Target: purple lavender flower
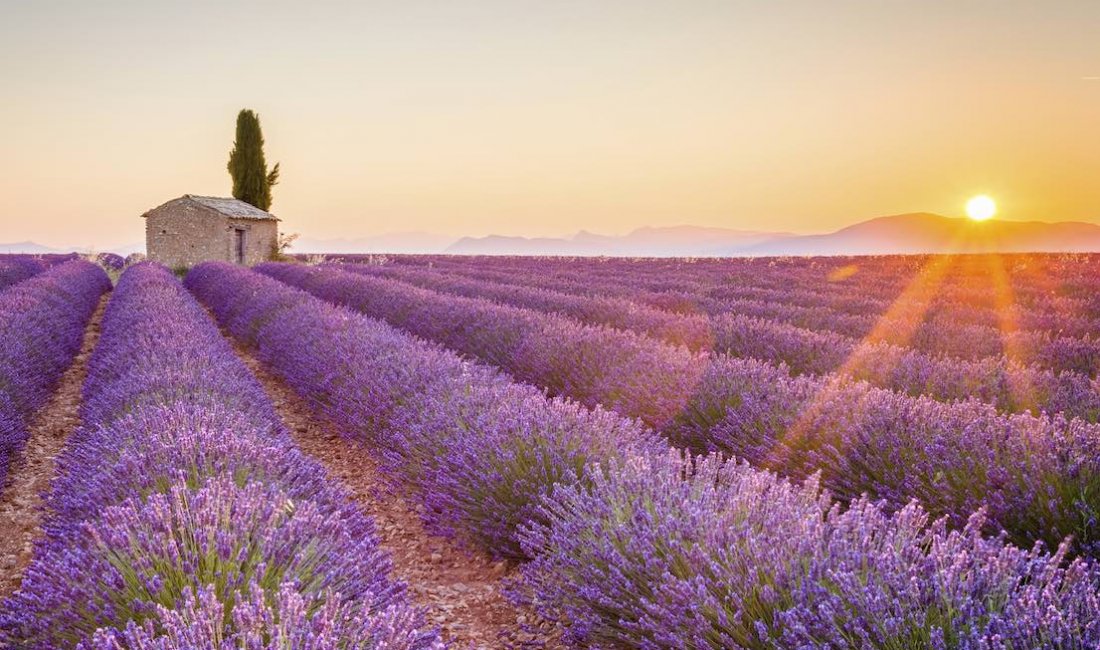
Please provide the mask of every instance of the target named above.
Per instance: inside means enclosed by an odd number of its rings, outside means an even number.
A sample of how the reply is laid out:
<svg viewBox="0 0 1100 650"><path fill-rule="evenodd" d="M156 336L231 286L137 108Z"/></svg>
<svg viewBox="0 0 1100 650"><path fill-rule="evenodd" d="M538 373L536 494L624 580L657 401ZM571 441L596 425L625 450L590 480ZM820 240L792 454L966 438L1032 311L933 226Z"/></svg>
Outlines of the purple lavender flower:
<svg viewBox="0 0 1100 650"><path fill-rule="evenodd" d="M821 469L823 483L841 500L855 500L865 493L898 509L915 498L937 516L946 515L960 527L977 508L988 508L990 532L1006 529L1014 542L1027 546L1040 539L1053 548L1072 535L1078 552L1100 553L1100 426L1066 418L1003 413L975 401L945 402L880 389L846 375L792 376L786 367L726 356L697 354L628 332L580 324L562 317L475 299L440 294L379 277L285 264L266 264L257 269L336 304L345 305L508 371L512 376L591 407L602 406L655 427L675 443L699 452L720 451L799 479ZM978 364L923 365L919 359L893 366L890 346L869 346L884 354L865 354L850 373L908 377L934 393L953 390L987 396L1027 394L1012 387L1022 376L997 371L975 372ZM1073 384L1077 391L1051 393L1047 401L1073 403L1086 410L1099 394L1089 385ZM757 333L745 338L744 347L783 351L785 339ZM824 336L817 345L799 349L818 351L806 359L827 359L822 369L843 362ZM289 338L281 338L281 357L301 356ZM301 316L285 336L297 336L309 326Z"/></svg>
<svg viewBox="0 0 1100 650"><path fill-rule="evenodd" d="M125 271L103 317L101 338L89 362L81 425L58 460L58 475L46 500L45 538L39 544L19 590L0 606L0 643L26 648L158 648L391 647L397 649L441 648L437 633L423 630L422 614L409 604L402 585L389 578L390 560L380 548L372 523L351 502L348 494L327 478L321 466L295 448L267 396L204 311L165 268L143 262Z"/></svg>
<svg viewBox="0 0 1100 650"><path fill-rule="evenodd" d="M389 469L411 484L425 502L427 519L437 530L454 535L500 557L523 557L514 537L518 525L529 520L539 499L556 484L581 481L584 466L656 443L640 426L603 411L592 412L563 400L548 400L535 388L515 384L495 370L466 362L450 353L428 346L383 324L355 316L264 276L215 263L194 268L185 281L234 334L256 346L258 354L350 437L373 444L383 451Z"/></svg>
<svg viewBox="0 0 1100 650"><path fill-rule="evenodd" d="M660 648L990 648L1091 647L1100 642L1100 593L1096 570L1082 559L1065 564L1064 548L1052 555L1015 548L996 538L983 538L980 513L961 531L948 532L942 520L934 522L914 503L891 515L863 499L842 511L818 490L813 480L799 487L739 463L714 457L694 459L672 452L663 456L639 457L613 470L597 472L589 490L563 485L543 507L545 523L524 528L523 545L534 560L524 567L529 595L544 615L566 624L572 641L581 646Z"/></svg>
<svg viewBox="0 0 1100 650"><path fill-rule="evenodd" d="M103 293L110 289L110 281L102 270L87 262L75 261L53 267L0 292L0 488L4 485L10 460L21 450L27 437L26 422L28 417L45 403L60 377L80 349L86 327Z"/></svg>
<svg viewBox="0 0 1100 650"><path fill-rule="evenodd" d="M1088 559L1067 560L1068 544L1049 554L1040 543L1028 551L984 534L989 527L981 509L952 528L948 519L933 520L919 504L904 501L888 509L858 495L842 505L820 490L816 474L799 483L717 455L698 457L659 446L634 424L608 412L559 414L561 405L523 386L510 387L501 374L247 270L212 262L191 270L186 283L233 333L257 348L259 356L350 436L383 449L392 471L411 481L426 507L426 518L499 554L528 558L517 593L567 628L570 642L585 647L692 648L1086 648L1100 644L1100 570ZM737 404L713 395L699 401L691 421L722 421ZM807 458L835 449L828 435L822 446L802 448L796 438L784 442L776 457ZM744 362L761 383L784 372L763 364ZM867 404L891 394L855 382ZM965 405L1001 425L1000 415L986 404ZM1021 426L1042 429L1050 422L1021 414ZM872 442L875 419L867 419L868 430L850 442ZM996 467L989 484L1020 477ZM609 452L602 446L617 435L627 442ZM934 439L935 453L947 454L951 444ZM510 514L505 518L481 508L487 502ZM927 399L907 407L950 407ZM574 472L558 471L576 462L587 463ZM814 389L814 379L787 380ZM761 452L770 432L760 432ZM1026 435L1012 444L1035 443ZM975 447L991 439L975 436Z"/></svg>

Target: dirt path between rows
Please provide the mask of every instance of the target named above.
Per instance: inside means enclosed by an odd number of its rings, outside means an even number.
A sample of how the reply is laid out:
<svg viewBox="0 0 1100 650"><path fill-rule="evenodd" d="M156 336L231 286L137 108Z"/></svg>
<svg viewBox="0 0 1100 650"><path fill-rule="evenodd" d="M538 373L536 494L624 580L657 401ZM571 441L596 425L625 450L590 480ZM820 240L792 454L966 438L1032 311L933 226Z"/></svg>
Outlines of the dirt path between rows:
<svg viewBox="0 0 1100 650"><path fill-rule="evenodd" d="M333 425L314 413L305 401L256 359L247 348L230 338L237 352L266 389L297 445L322 463L332 477L342 482L366 513L375 519L382 545L392 555L395 577L407 583L415 602L426 609L429 621L443 631L444 637L458 648L563 648L555 629L549 624L538 620L532 611L514 605L501 594L502 580L512 572L504 563L492 563L489 559L464 552L448 539L428 533L424 528L415 508L380 470L377 463L365 446L340 437Z"/></svg>
<svg viewBox="0 0 1100 650"><path fill-rule="evenodd" d="M100 323L109 296L103 296L86 329L81 349L70 366L62 376L51 399L31 418L27 444L11 465L9 481L0 494L0 560L0 600L6 597L19 588L23 572L30 562L35 541L43 534L40 527L42 495L46 492L54 475L54 459L64 446L70 435L80 424L79 413L82 386L87 372L87 361L100 335Z"/></svg>

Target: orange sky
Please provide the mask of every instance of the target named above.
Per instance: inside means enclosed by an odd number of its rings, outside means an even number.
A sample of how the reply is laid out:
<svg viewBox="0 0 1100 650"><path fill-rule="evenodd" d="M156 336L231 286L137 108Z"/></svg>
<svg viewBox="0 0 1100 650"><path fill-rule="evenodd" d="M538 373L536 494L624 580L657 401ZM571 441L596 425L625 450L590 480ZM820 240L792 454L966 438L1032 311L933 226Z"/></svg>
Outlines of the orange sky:
<svg viewBox="0 0 1100 650"><path fill-rule="evenodd" d="M288 230L321 239L413 230L459 235L561 235L581 229L617 234L642 225L690 224L804 232L828 231L871 216L912 211L960 214L967 197L982 192L997 198L1003 218L1100 221L1100 2L980 0L627 2L558 1L315 3L153 3L21 2L0 4L0 243L30 239L46 244L106 247L142 241L142 211L183 193L228 194L225 166L237 109L250 106L261 114L271 160L283 162L274 208Z"/></svg>

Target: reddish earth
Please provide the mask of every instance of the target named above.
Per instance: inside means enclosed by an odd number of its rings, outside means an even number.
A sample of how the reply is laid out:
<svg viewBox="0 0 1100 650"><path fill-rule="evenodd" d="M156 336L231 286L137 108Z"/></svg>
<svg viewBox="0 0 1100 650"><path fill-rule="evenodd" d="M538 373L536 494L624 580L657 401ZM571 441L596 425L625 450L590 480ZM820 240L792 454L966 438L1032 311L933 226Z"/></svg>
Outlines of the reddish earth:
<svg viewBox="0 0 1100 650"><path fill-rule="evenodd" d="M392 556L395 576L406 583L415 601L426 610L429 621L440 627L445 637L459 648L562 648L556 629L526 608L515 606L502 595L502 581L512 573L512 567L460 549L451 540L427 533L415 508L381 471L367 447L341 437L332 425L312 412L307 403L253 357L245 347L235 344L237 352L265 387L298 446L319 460L332 476L343 483L367 514L375 519L382 544Z"/></svg>
<svg viewBox="0 0 1100 650"><path fill-rule="evenodd" d="M51 400L31 418L27 444L11 466L8 482L0 493L0 559L0 599L12 594L19 586L23 572L31 560L34 543L42 534L40 527L42 496L48 489L54 473L54 459L64 446L70 435L80 425L79 412L82 385L87 372L87 361L99 337L100 323L108 297L103 297L86 330L82 348L67 371L63 374Z"/></svg>

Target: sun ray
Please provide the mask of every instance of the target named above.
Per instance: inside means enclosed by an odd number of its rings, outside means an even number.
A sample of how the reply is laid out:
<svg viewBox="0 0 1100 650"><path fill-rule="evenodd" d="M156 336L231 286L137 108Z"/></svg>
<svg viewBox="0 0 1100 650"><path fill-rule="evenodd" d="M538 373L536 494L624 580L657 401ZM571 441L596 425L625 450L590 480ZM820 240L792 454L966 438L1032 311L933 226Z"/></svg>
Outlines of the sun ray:
<svg viewBox="0 0 1100 650"><path fill-rule="evenodd" d="M1010 276L1005 267L1005 259L1000 255L992 254L983 257L987 265L994 303L994 311L998 321L998 329L1001 335L1003 354L1007 359L1019 362L1024 361L1025 353L1018 344L1019 339L1011 335L1020 330L1017 316L1015 296ZM1010 387L1013 401L1024 409L1031 410L1035 409L1037 400L1033 386L1013 383Z"/></svg>
<svg viewBox="0 0 1100 650"><path fill-rule="evenodd" d="M897 344L906 344L923 321L925 313L956 260L955 255L934 255L928 261L890 306L878 319L875 325L840 368L831 374L831 379L818 393L796 421L783 435L776 445L767 463L773 469L780 469L786 464L790 452L801 447L806 437L810 425L818 416L822 408L832 401L832 396L843 387L875 351L873 343L888 340Z"/></svg>

